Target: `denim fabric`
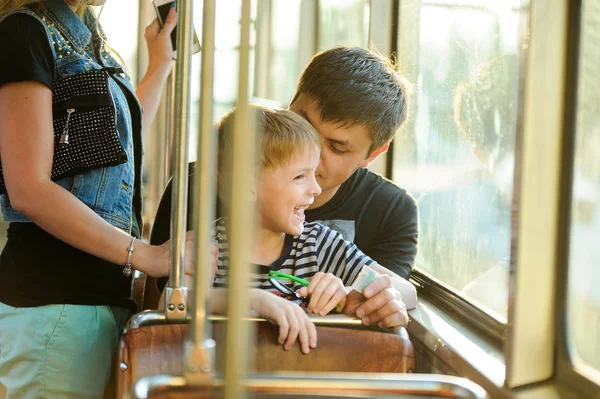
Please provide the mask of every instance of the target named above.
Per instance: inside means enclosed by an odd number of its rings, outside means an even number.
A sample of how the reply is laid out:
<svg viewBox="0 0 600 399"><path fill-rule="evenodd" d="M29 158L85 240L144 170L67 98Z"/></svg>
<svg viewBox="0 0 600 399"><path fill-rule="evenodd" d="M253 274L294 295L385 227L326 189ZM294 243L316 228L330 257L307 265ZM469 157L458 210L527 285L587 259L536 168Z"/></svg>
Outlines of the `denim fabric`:
<svg viewBox="0 0 600 399"><path fill-rule="evenodd" d="M141 227L141 159L142 155L141 142L141 108L137 100L129 78L125 72L111 74L109 81L109 90L115 109L116 124L121 143L128 156L127 162L123 164L90 171L71 177L61 179L55 182L69 191L108 222L131 233L133 218L137 217ZM46 6L37 14L28 10L15 11L27 14L39 20L46 30L55 60L57 79L66 78L92 69L121 68L119 64L107 50L103 42L104 35L93 14L87 13L82 20L69 8L63 0L48 0ZM11 207L9 196L5 195L0 196L0 207L3 219L10 222L30 222L28 218ZM135 104L135 109L130 109L130 103ZM134 195L136 216L133 211Z"/></svg>

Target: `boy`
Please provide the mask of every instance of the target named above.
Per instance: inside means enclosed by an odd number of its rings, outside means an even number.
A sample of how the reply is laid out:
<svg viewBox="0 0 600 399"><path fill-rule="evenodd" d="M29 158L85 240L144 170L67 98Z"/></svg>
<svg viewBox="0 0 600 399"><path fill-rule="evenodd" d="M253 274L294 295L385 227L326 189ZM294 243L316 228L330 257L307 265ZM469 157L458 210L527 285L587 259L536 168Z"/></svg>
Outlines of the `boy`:
<svg viewBox="0 0 600 399"><path fill-rule="evenodd" d="M319 223L305 223L304 212L321 192L314 173L319 165L321 142L320 136L306 120L291 111L252 106L257 116L258 165L256 184L252 189L257 203L257 219L251 262L259 267L253 275L252 287L273 290L267 278L270 270L278 270L310 281L307 288L289 283L289 288L303 296L309 296L308 312L323 315L327 314L338 307L338 311L353 315L362 295L355 292L347 298L348 287L352 284L362 267L369 266L378 272L389 276L395 289L400 293L405 304L411 307L416 307L416 294L413 285L379 265L363 253L352 243L344 240L342 235ZM261 316L273 319L280 325L280 342L286 339L285 348L290 349L298 335L304 353L316 344L315 327L299 306L290 307L290 303L275 296L266 297L256 289L251 291L251 308ZM231 143L234 111L222 118L219 128L219 185L221 198L229 198L225 189L230 181L228 164L226 157ZM215 276L214 287L226 287L228 275L228 244L226 218L216 221L215 234L219 249L218 270ZM298 332L286 330L286 326L296 324ZM405 307L400 313L407 320Z"/></svg>

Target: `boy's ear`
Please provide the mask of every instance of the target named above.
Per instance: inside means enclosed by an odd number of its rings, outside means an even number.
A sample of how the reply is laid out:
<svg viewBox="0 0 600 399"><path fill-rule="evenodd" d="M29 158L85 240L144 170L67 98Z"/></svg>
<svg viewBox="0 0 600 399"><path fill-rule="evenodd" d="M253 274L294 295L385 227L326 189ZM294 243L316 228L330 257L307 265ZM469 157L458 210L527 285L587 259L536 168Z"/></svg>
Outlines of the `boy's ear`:
<svg viewBox="0 0 600 399"><path fill-rule="evenodd" d="M390 143L388 143L373 151L371 154L361 165L362 168L366 168L382 154L386 152L389 148Z"/></svg>

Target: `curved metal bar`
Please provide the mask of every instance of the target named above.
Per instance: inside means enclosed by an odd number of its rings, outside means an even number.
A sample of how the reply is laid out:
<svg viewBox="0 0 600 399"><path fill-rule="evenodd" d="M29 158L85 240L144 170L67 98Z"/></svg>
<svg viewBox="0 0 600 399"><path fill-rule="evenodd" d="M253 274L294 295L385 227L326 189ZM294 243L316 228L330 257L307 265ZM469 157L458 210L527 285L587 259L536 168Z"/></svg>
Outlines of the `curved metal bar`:
<svg viewBox="0 0 600 399"><path fill-rule="evenodd" d="M129 331L143 327L148 326L162 324L166 324L166 318L165 313L161 311L151 310L147 310L133 315L128 321L124 329L123 334L127 333Z"/></svg>
<svg viewBox="0 0 600 399"><path fill-rule="evenodd" d="M253 375L244 382L244 387L252 392L270 394L278 393L313 395L325 395L329 394L337 398L352 397L362 394L369 394L388 395L409 394L413 396L437 396L446 398L485 399L489 397L483 388L467 379L458 377L432 374L402 374L344 373L325 373L317 375L306 373L289 373L261 374ZM160 390L184 388L188 386L184 378L165 376L142 377L134 386L134 398L146 398L151 394ZM224 380L215 380L215 386L220 387L224 386Z"/></svg>
<svg viewBox="0 0 600 399"><path fill-rule="evenodd" d="M187 293L184 284L185 253L187 210L186 203L188 195L188 156L187 149L188 145L191 93L190 87L193 25L192 24L193 2L189 0L178 0L177 59L176 63L175 78L174 113L175 117L175 133L173 149L173 187L170 230L171 234L171 242L170 253L171 263L170 278L165 297L165 309L167 320L180 320L186 318L186 299Z"/></svg>

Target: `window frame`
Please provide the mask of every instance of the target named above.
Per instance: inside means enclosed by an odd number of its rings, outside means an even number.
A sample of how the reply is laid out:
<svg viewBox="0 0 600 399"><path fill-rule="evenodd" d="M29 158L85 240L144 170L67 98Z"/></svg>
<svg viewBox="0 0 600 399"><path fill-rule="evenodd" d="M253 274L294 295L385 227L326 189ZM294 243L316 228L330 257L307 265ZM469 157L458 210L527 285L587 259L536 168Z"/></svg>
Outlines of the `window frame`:
<svg viewBox="0 0 600 399"><path fill-rule="evenodd" d="M428 274L416 269L412 272L410 280L417 288L419 295L424 297L472 331L480 335L497 348L502 349L507 333L507 324L503 323L490 314L461 295L453 288Z"/></svg>
<svg viewBox="0 0 600 399"><path fill-rule="evenodd" d="M559 241L557 260L557 275L556 288L557 292L556 319L557 342L556 349L556 374L557 382L590 397L598 393L600 385L585 375L577 371L577 366L573 360L569 343L568 320L569 303L568 299L569 281L569 275L572 270L569 259L571 243L571 230L573 179L576 151L578 98L579 86L579 61L582 50L581 45L583 6L583 0L576 0L571 2L568 13L568 25L567 76L565 94L565 108L563 150L562 154L563 166L561 173L561 177L564 187L561 194Z"/></svg>

